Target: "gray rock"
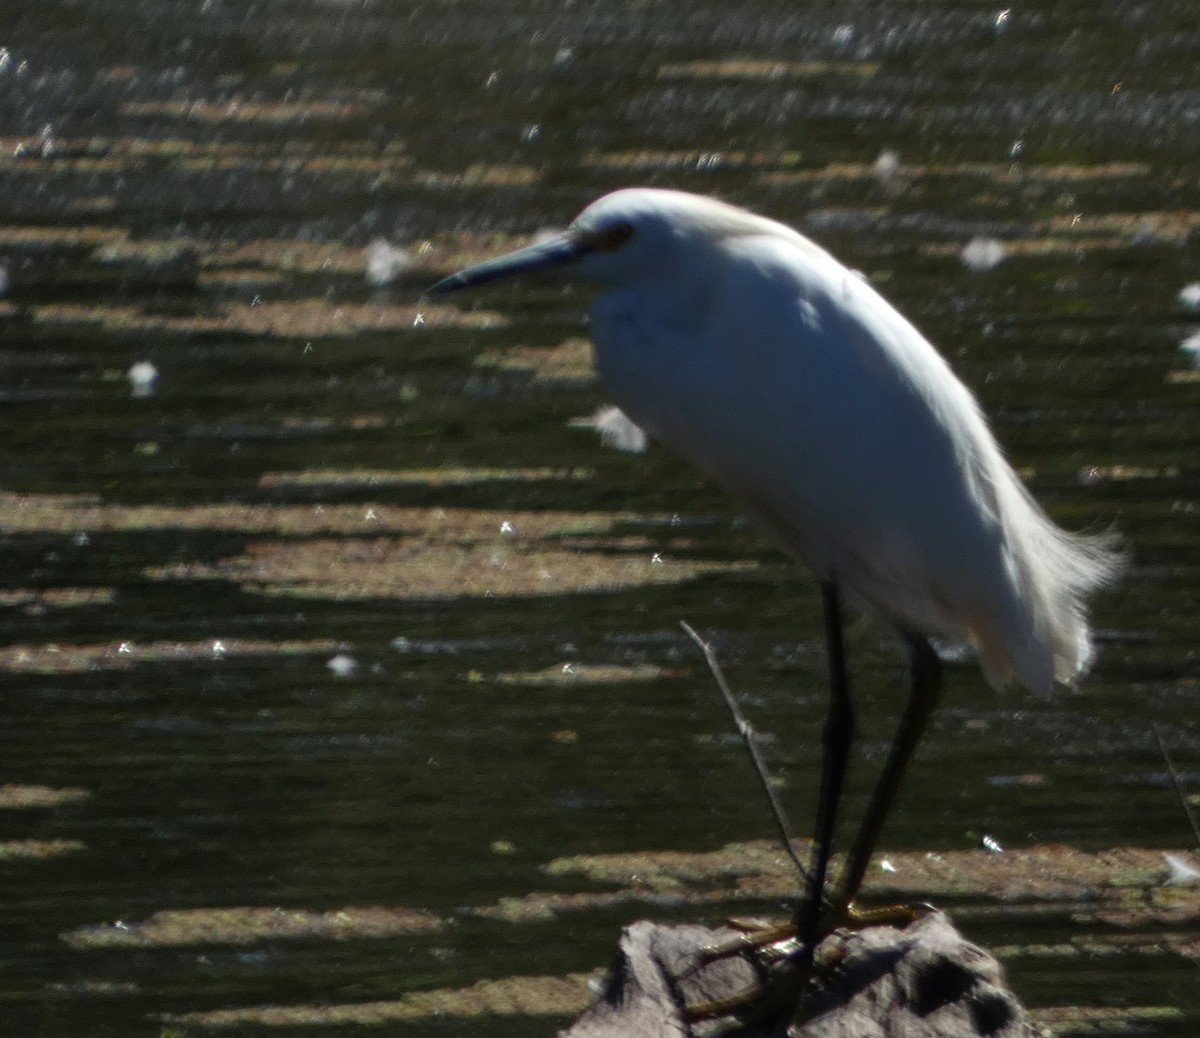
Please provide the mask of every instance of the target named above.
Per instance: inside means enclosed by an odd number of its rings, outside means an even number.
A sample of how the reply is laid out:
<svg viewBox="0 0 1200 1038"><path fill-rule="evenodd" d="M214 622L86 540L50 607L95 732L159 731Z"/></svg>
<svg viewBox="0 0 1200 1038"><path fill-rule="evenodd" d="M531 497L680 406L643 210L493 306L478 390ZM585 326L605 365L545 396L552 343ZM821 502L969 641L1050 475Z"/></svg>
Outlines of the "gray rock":
<svg viewBox="0 0 1200 1038"><path fill-rule="evenodd" d="M1035 1025L1005 983L1002 966L992 957L960 936L943 913L931 912L902 929L882 926L833 934L818 948L817 959L822 965L806 994L802 1022L792 1028L793 1038L1039 1038L1047 1033ZM688 1022L684 1006L729 996L753 987L765 975L762 967L741 954L696 967L701 950L729 939L733 932L689 925L667 926L642 921L624 930L602 994L560 1038L703 1038L730 1023ZM793 1011L785 1008L760 1021L749 1021L734 1031L741 1038L784 1038ZM782 987L787 1005L795 1004L795 994L787 992L788 969L784 969Z"/></svg>

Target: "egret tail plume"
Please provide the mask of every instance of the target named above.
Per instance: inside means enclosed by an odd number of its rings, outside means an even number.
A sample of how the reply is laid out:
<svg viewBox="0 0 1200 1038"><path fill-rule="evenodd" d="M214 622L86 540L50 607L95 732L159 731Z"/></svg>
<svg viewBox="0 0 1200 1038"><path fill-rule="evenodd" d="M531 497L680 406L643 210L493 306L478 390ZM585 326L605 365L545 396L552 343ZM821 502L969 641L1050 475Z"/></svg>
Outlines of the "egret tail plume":
<svg viewBox="0 0 1200 1038"><path fill-rule="evenodd" d="M1016 619L1014 628L1004 632L982 626L970 631L979 649L985 678L995 687L1003 687L1014 679L1037 693L1049 694L1055 682L1071 684L1086 671L1094 655L1086 600L1092 592L1113 582L1124 565L1118 538L1114 533L1080 534L1062 530L1044 512L1005 461L993 469L991 484L997 518L1006 535L1006 547L1024 615Z"/></svg>

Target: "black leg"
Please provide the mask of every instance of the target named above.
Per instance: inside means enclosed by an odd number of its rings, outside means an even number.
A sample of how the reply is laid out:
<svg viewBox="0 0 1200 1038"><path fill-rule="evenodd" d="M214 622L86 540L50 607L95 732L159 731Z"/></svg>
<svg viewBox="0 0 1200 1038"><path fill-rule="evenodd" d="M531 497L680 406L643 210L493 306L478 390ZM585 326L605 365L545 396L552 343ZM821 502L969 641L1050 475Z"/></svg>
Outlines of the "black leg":
<svg viewBox="0 0 1200 1038"><path fill-rule="evenodd" d="M913 918L912 906L900 906L882 913L855 913L852 905L862 883L880 833L906 769L940 696L942 664L924 636L904 634L911 658L911 686L909 698L869 806L849 854L836 898L827 897L824 890L836 826L837 814L855 728L855 716L847 676L839 595L835 584L826 581L822 587L829 666L831 698L823 736L823 761L811 868L808 873L806 898L798 905L793 916L793 933L802 941L800 952L791 958L794 969L774 976L764 990L694 1007L693 1019L708 1019L719 1015L736 1014L741 1026L770 1019L785 1006L793 1006L793 1026L803 1020L806 1010L801 995L811 974L814 952L823 929L848 924L862 926L883 922L894 923L894 917ZM788 935L783 928L765 942L751 941L748 946L761 947ZM747 941L729 945L732 950L745 949Z"/></svg>
<svg viewBox="0 0 1200 1038"><path fill-rule="evenodd" d="M835 584L827 581L822 586L830 685L830 703L823 735L823 760L811 865L806 900L797 906L795 917L796 932L803 943L800 963L811 962L819 934L824 905L825 882L836 828L838 806L841 798L855 726L855 717L847 678L839 593Z"/></svg>
<svg viewBox="0 0 1200 1038"><path fill-rule="evenodd" d="M847 860L836 905L839 912L844 913L850 908L861 886L879 836L907 766L937 704L942 686L942 663L924 636L906 633L905 638L910 653L911 667L911 688L908 702L874 793Z"/></svg>

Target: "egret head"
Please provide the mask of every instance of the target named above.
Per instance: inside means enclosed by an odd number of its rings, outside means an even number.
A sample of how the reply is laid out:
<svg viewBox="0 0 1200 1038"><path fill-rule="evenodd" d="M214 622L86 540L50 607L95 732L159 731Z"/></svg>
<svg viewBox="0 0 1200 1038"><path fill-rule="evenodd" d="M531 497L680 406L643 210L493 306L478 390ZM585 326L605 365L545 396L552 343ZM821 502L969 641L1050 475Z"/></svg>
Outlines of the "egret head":
<svg viewBox="0 0 1200 1038"><path fill-rule="evenodd" d="M762 229L771 222L717 201L681 192L632 187L614 192L589 205L563 233L505 256L489 260L445 278L428 291L438 294L524 273L559 270L603 287L651 283L695 263L705 249L728 235Z"/></svg>

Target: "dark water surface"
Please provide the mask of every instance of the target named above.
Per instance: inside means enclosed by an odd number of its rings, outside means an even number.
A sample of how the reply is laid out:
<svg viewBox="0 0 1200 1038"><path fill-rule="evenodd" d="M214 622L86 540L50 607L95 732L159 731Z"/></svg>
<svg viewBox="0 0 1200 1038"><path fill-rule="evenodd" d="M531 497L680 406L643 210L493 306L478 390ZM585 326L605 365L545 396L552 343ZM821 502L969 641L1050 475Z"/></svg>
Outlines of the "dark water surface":
<svg viewBox="0 0 1200 1038"><path fill-rule="evenodd" d="M705 851L771 834L741 751L677 621L684 617L713 638L766 741L800 831L807 830L825 697L817 598L711 488L660 448L639 456L606 450L577 422L605 400L585 372L586 294L554 284L509 285L447 307L418 299L437 276L541 228L560 226L596 194L635 182L717 193L795 224L872 278L953 359L1038 496L1067 527L1119 527L1132 558L1123 586L1098 600L1099 664L1083 688L1050 701L989 691L972 665L949 667L950 690L884 839L889 849L966 849L988 833L1005 846L1196 848L1151 729L1157 724L1190 793L1200 790L1196 634L1200 613L1200 379L1179 344L1200 326L1179 290L1199 280L1200 32L1192 3L859 3L305 2L49 0L0 6L0 615L0 806L0 1034L60 1036L158 1034L167 1016L238 1007L352 1005L513 975L556 976L604 964L618 926L648 909L582 912L522 926L465 911L531 892L581 888L542 869L564 855L652 850ZM1200 1024L1200 970L1194 957L1144 950L1138 954L1005 960L1028 1005L1130 1007L1129 1034L1192 1035ZM897 707L900 655L884 633L862 623L851 630L867 763L852 774L848 814L860 811ZM1084 926L1065 909L988 914L967 931L988 946L1063 946ZM562 1017L530 1010L472 1020L449 1012L438 1032L552 1034ZM325 1034L331 1017L237 1021L214 1033ZM409 262L387 285L367 277L383 240ZM961 254L976 237L1002 243L1000 265L973 271ZM151 393L134 394L126 372L145 360L159 373ZM258 908L260 914L157 916L176 909ZM379 1023L371 1033L417 1033L430 1021ZM186 1017L176 1031L205 1034L220 1018Z"/></svg>

